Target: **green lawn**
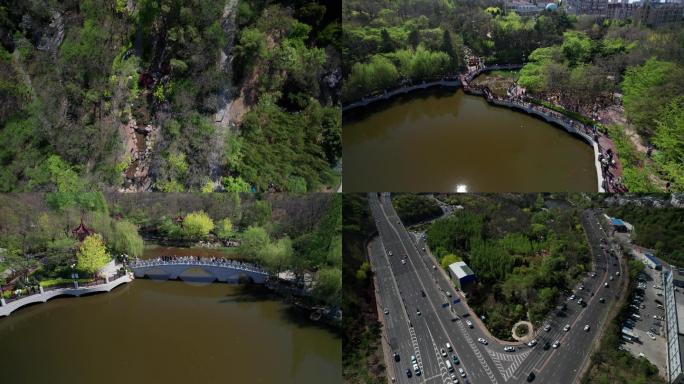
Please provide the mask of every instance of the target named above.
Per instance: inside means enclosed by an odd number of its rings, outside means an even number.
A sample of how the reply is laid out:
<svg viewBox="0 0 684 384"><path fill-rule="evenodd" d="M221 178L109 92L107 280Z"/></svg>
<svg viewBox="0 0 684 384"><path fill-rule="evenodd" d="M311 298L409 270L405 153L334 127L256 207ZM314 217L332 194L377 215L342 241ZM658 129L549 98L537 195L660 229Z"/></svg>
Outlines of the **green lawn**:
<svg viewBox="0 0 684 384"><path fill-rule="evenodd" d="M65 284L69 283L73 281L73 279L59 278L57 278L55 279L44 280L40 282L40 286L45 287L43 288L48 287L56 285ZM75 280L80 283L85 283L89 282L93 280L92 278L80 278Z"/></svg>

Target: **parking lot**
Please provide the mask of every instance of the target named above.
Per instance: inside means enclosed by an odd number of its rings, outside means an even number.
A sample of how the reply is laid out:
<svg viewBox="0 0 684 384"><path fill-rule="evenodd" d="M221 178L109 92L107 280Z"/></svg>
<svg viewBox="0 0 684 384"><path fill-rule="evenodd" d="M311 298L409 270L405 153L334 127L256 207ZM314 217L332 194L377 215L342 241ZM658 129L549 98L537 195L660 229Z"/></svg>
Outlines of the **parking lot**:
<svg viewBox="0 0 684 384"><path fill-rule="evenodd" d="M623 326L629 328L639 339L633 342L627 341L623 344L624 348L637 357L642 356L658 367L661 376L665 375L667 371L666 363L667 353L665 334L665 312L662 305L664 301L662 286L662 279L660 271L646 267L643 272L637 278L637 286L634 293L630 299L630 318Z"/></svg>

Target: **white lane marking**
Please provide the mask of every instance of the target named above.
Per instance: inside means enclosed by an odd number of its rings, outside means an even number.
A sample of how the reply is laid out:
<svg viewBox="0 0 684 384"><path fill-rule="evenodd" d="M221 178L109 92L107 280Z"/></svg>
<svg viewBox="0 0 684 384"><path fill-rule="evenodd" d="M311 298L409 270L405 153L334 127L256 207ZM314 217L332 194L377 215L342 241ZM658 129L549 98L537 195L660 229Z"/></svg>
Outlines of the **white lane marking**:
<svg viewBox="0 0 684 384"><path fill-rule="evenodd" d="M496 377L489 367L489 366L480 351L477 345L472 338L464 326L462 321L458 321L457 323L461 332L471 349L483 368L490 379L492 383L497 383Z"/></svg>
<svg viewBox="0 0 684 384"><path fill-rule="evenodd" d="M506 382L513 376L515 372L525 360L532 350L528 350L521 353L507 353L495 351L485 346L485 349L490 356L496 366L503 377ZM506 369L504 366L504 361L508 366Z"/></svg>

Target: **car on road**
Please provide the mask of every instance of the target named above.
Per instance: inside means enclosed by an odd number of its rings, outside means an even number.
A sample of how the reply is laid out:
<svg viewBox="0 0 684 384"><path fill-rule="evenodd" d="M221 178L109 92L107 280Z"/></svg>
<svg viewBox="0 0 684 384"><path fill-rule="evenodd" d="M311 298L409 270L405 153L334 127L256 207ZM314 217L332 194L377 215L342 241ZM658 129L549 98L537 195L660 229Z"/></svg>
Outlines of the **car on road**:
<svg viewBox="0 0 684 384"><path fill-rule="evenodd" d="M463 368L459 368L458 370L461 376L462 377L466 377L466 373Z"/></svg>
<svg viewBox="0 0 684 384"><path fill-rule="evenodd" d="M406 264L406 260L404 259L402 259L401 262L404 266Z"/></svg>
<svg viewBox="0 0 684 384"><path fill-rule="evenodd" d="M446 295L447 297L451 297L453 295L448 291L446 291Z"/></svg>
<svg viewBox="0 0 684 384"><path fill-rule="evenodd" d="M511 346L506 346L505 348L504 346L504 351L507 352L514 352L515 350L515 348Z"/></svg>
<svg viewBox="0 0 684 384"><path fill-rule="evenodd" d="M486 339L480 337L479 339L478 337L478 342L479 342L484 345L487 345L488 343Z"/></svg>
<svg viewBox="0 0 684 384"><path fill-rule="evenodd" d="M577 304L581 306L583 303L583 299L581 298L579 298L577 302Z"/></svg>
<svg viewBox="0 0 684 384"><path fill-rule="evenodd" d="M604 287L607 288L609 287L609 285L606 281L606 283L604 283Z"/></svg>
<svg viewBox="0 0 684 384"><path fill-rule="evenodd" d="M413 364L413 368L416 375L416 376L420 376L421 375L421 371L418 365L417 364Z"/></svg>
<svg viewBox="0 0 684 384"><path fill-rule="evenodd" d="M537 340L535 339L532 340L527 343L528 348L529 347L533 347L537 344Z"/></svg>
<svg viewBox="0 0 684 384"><path fill-rule="evenodd" d="M560 342L559 341L555 341L553 345L551 346L554 348L558 348L560 344Z"/></svg>
<svg viewBox="0 0 684 384"><path fill-rule="evenodd" d="M440 351L440 352L442 356L442 357L446 358L447 356L447 354L445 350L444 349L443 347Z"/></svg>
<svg viewBox="0 0 684 384"><path fill-rule="evenodd" d="M446 343L445 345L448 351L451 352L453 351L453 349L450 343Z"/></svg>
<svg viewBox="0 0 684 384"><path fill-rule="evenodd" d="M535 372L530 372L526 379L527 382L532 382L535 378L536 377L534 373Z"/></svg>
<svg viewBox="0 0 684 384"><path fill-rule="evenodd" d="M601 303L605 303L605 299L602 297L600 298L599 299L600 304Z"/></svg>
<svg viewBox="0 0 684 384"><path fill-rule="evenodd" d="M589 326L588 324L584 326L584 331L589 331L590 329L590 324Z"/></svg>
<svg viewBox="0 0 684 384"><path fill-rule="evenodd" d="M421 290L421 295L422 297L426 297L426 293L423 291L425 290Z"/></svg>
<svg viewBox="0 0 684 384"><path fill-rule="evenodd" d="M571 301L575 300L576 297L573 293L569 298L570 302Z"/></svg>
<svg viewBox="0 0 684 384"><path fill-rule="evenodd" d="M548 350L550 347L551 346L549 342L548 341L546 342L545 343L543 347L544 350Z"/></svg>
<svg viewBox="0 0 684 384"><path fill-rule="evenodd" d="M615 274L616 276L620 276L620 272L618 271L616 271Z"/></svg>
<svg viewBox="0 0 684 384"><path fill-rule="evenodd" d="M422 250L425 251L426 250L425 247L422 247Z"/></svg>
<svg viewBox="0 0 684 384"><path fill-rule="evenodd" d="M551 325L550 324L546 324L543 329L547 332L549 332L551 328Z"/></svg>
<svg viewBox="0 0 684 384"><path fill-rule="evenodd" d="M389 311L386 307L384 310L384 314L387 315L389 314Z"/></svg>
<svg viewBox="0 0 684 384"><path fill-rule="evenodd" d="M418 309L417 308L416 313L419 317L421 314L420 310Z"/></svg>
<svg viewBox="0 0 684 384"><path fill-rule="evenodd" d="M410 378L412 377L412 373L410 368L407 368L406 371L406 375L409 379Z"/></svg>
<svg viewBox="0 0 684 384"><path fill-rule="evenodd" d="M566 324L563 329L563 331L567 332L568 330L569 332L570 326L569 324L568 324Z"/></svg>
<svg viewBox="0 0 684 384"><path fill-rule="evenodd" d="M388 254L389 256L393 256L393 255L392 251L389 251Z"/></svg>
<svg viewBox="0 0 684 384"><path fill-rule="evenodd" d="M609 279L611 281L614 279L613 276L610 276Z"/></svg>
<svg viewBox="0 0 684 384"><path fill-rule="evenodd" d="M652 332L648 331L650 332L647 332L647 334L649 337L650 338L653 340L657 339L656 338L655 336Z"/></svg>
<svg viewBox="0 0 684 384"><path fill-rule="evenodd" d="M459 364L460 362L459 358L455 355L453 355L452 358L453 363L455 364Z"/></svg>
<svg viewBox="0 0 684 384"><path fill-rule="evenodd" d="M453 384L458 384L459 382L455 374L452 373L450 376L450 380L451 379Z"/></svg>
<svg viewBox="0 0 684 384"><path fill-rule="evenodd" d="M400 360L400 356L399 354L395 352L393 355L393 357L395 362L399 362Z"/></svg>
<svg viewBox="0 0 684 384"><path fill-rule="evenodd" d="M413 355L412 354L410 359L412 364L416 364L417 362L416 357Z"/></svg>
<svg viewBox="0 0 684 384"><path fill-rule="evenodd" d="M473 328L473 324L470 320L466 320L466 323L468 327Z"/></svg>

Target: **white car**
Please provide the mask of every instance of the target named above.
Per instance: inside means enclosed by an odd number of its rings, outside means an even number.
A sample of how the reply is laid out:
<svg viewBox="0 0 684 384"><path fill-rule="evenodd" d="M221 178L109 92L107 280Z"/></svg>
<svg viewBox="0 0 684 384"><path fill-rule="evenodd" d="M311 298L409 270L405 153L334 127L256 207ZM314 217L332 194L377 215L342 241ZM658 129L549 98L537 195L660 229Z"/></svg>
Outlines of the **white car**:
<svg viewBox="0 0 684 384"><path fill-rule="evenodd" d="M463 368L459 368L459 372L461 376L462 377L466 377L466 374Z"/></svg>
<svg viewBox="0 0 684 384"><path fill-rule="evenodd" d="M459 382L459 381L456 376L456 375L452 373L450 376L451 379L453 384L458 384Z"/></svg>
<svg viewBox="0 0 684 384"><path fill-rule="evenodd" d="M389 256L392 256L393 255L392 251L390 251L388 252Z"/></svg>
<svg viewBox="0 0 684 384"><path fill-rule="evenodd" d="M559 341L555 341L553 345L551 346L554 348L558 348L560 344L560 342Z"/></svg>
<svg viewBox="0 0 684 384"><path fill-rule="evenodd" d="M570 299L571 301L575 299L577 297L573 294L569 297L569 301Z"/></svg>
<svg viewBox="0 0 684 384"><path fill-rule="evenodd" d="M584 331L588 331L590 330L590 326L588 324L584 326Z"/></svg>
<svg viewBox="0 0 684 384"><path fill-rule="evenodd" d="M479 342L484 345L487 345L488 343L486 339L482 338L478 338L478 342Z"/></svg>
<svg viewBox="0 0 684 384"><path fill-rule="evenodd" d="M466 320L466 323L468 327L473 328L473 324L470 320Z"/></svg>
<svg viewBox="0 0 684 384"><path fill-rule="evenodd" d="M546 324L543 329L547 332L549 332L551 328L550 324Z"/></svg>
<svg viewBox="0 0 684 384"><path fill-rule="evenodd" d="M447 353L446 352L443 348L440 350L442 357L446 358L447 357Z"/></svg>
<svg viewBox="0 0 684 384"><path fill-rule="evenodd" d="M515 348L511 346L506 346L505 348L504 346L504 351L507 352L514 352L515 350Z"/></svg>
<svg viewBox="0 0 684 384"><path fill-rule="evenodd" d="M406 263L405 259L402 259L401 262L402 264L406 264Z"/></svg>
<svg viewBox="0 0 684 384"><path fill-rule="evenodd" d="M416 313L419 317L421 314L421 313L419 309L417 309Z"/></svg>
<svg viewBox="0 0 684 384"><path fill-rule="evenodd" d="M412 354L410 359L412 364L416 364L417 362L416 357L413 355Z"/></svg>
<svg viewBox="0 0 684 384"><path fill-rule="evenodd" d="M419 376L421 373L419 366L417 364L413 364L413 368L415 372L415 374Z"/></svg>
<svg viewBox="0 0 684 384"><path fill-rule="evenodd" d="M531 340L531 341L527 343L528 347L533 347L537 344L537 340L535 339Z"/></svg>
<svg viewBox="0 0 684 384"><path fill-rule="evenodd" d="M569 323L568 325L567 323L566 326L565 325L563 329L565 332L569 331L570 327Z"/></svg>
<svg viewBox="0 0 684 384"><path fill-rule="evenodd" d="M389 311L386 307L384 310L384 314L387 315L389 314Z"/></svg>

